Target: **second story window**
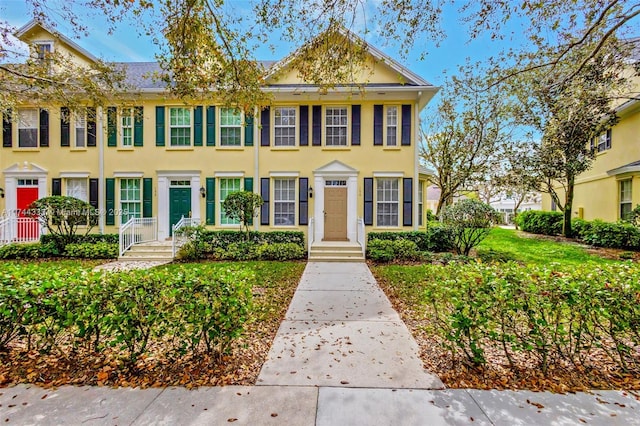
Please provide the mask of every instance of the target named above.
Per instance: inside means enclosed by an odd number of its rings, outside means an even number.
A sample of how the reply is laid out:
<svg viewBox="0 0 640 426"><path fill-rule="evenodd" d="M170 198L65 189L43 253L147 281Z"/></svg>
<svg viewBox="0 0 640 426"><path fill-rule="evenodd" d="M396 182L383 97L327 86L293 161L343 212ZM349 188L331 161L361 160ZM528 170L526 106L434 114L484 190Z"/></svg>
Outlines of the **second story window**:
<svg viewBox="0 0 640 426"><path fill-rule="evenodd" d="M397 146L398 134L398 106L388 106L386 110L386 146Z"/></svg>
<svg viewBox="0 0 640 426"><path fill-rule="evenodd" d="M74 118L75 128L75 146L78 148L86 148L86 115L83 113L77 113Z"/></svg>
<svg viewBox="0 0 640 426"><path fill-rule="evenodd" d="M176 147L185 146L191 146L191 111L189 108L179 107L174 107L169 109L170 117L169 130L170 146Z"/></svg>
<svg viewBox="0 0 640 426"><path fill-rule="evenodd" d="M591 141L591 149L597 152L602 152L611 149L611 131L610 129L598 136Z"/></svg>
<svg viewBox="0 0 640 426"><path fill-rule="evenodd" d="M241 127L242 123L242 116L240 110L233 108L221 108L220 115L220 136L221 146L241 146L241 139L242 131Z"/></svg>
<svg viewBox="0 0 640 426"><path fill-rule="evenodd" d="M48 42L41 42L35 44L37 59L41 61L42 61L49 58L48 57L52 51L52 43Z"/></svg>
<svg viewBox="0 0 640 426"><path fill-rule="evenodd" d="M325 115L326 139L326 146L347 146L347 127L348 123L347 112L347 107L327 107Z"/></svg>
<svg viewBox="0 0 640 426"><path fill-rule="evenodd" d="M295 146L296 114L296 108L292 107L275 107L274 128L275 133L274 146Z"/></svg>
<svg viewBox="0 0 640 426"><path fill-rule="evenodd" d="M123 147L133 147L133 114L132 109L128 108L124 108L122 112L121 121L121 142Z"/></svg>
<svg viewBox="0 0 640 426"><path fill-rule="evenodd" d="M38 109L18 109L18 146L27 148L38 147Z"/></svg>

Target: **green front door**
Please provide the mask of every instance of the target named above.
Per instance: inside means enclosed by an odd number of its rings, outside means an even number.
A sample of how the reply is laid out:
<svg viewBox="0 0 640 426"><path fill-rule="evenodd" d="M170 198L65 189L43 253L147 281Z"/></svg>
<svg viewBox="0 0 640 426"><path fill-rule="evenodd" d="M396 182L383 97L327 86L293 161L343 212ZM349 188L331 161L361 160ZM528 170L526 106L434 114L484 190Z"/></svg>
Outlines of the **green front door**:
<svg viewBox="0 0 640 426"><path fill-rule="evenodd" d="M172 233L173 225L177 223L183 217L191 217L191 188L186 187L184 188L170 188L170 236Z"/></svg>

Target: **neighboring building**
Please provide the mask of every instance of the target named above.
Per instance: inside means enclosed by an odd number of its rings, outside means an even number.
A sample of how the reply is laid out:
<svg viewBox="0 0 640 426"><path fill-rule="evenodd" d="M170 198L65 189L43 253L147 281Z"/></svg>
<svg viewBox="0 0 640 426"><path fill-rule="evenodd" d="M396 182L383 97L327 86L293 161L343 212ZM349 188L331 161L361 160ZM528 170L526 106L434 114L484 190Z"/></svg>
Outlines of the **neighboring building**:
<svg viewBox="0 0 640 426"><path fill-rule="evenodd" d="M489 204L502 215L505 224L509 224L513 223L514 213L518 213L531 210L542 210L542 196L538 193L532 193L525 198L516 211L515 210L516 201L512 195L502 194L496 198L499 198Z"/></svg>
<svg viewBox="0 0 640 426"><path fill-rule="evenodd" d="M95 115L73 114L68 121L66 105L21 105L10 115L3 116L3 147L0 153L4 198L0 199L0 207L9 212L19 211L36 199L51 195L70 195L87 201L101 210L99 231L112 234L132 218L156 218L158 240L170 238L173 226L183 217L190 217L214 229L238 229L238 224L226 216L220 205L229 193L244 189L259 193L266 201L253 227L260 230L301 230L314 241L364 241L363 231L416 230L425 212L423 198L426 175L419 173L418 148L419 114L439 89L371 46L363 74L364 92L351 85L320 93L319 87L302 82L295 71L287 72L288 62L265 63L265 91L273 95L272 105L257 107L256 119L246 118L239 111L211 102L188 105L170 96L163 86L147 76L159 67L156 63L124 63L130 81L136 83L140 93L131 99L132 107L116 105L95 109ZM95 58L64 36L51 32L33 20L16 33L22 41L75 55L81 63Z"/></svg>

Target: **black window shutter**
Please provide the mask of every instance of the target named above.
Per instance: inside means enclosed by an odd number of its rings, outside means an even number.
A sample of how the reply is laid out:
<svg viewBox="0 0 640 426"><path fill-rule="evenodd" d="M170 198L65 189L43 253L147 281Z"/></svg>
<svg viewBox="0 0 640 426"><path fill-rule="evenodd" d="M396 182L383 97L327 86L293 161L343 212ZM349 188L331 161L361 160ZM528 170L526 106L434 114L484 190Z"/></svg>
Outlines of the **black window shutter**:
<svg viewBox="0 0 640 426"><path fill-rule="evenodd" d="M312 108L312 146L321 146L322 142L321 143L322 135L322 107L319 105L313 105Z"/></svg>
<svg viewBox="0 0 640 426"><path fill-rule="evenodd" d="M411 146L411 121L412 123L411 114L411 105L407 104L402 105L401 132L401 146Z"/></svg>
<svg viewBox="0 0 640 426"><path fill-rule="evenodd" d="M194 110L194 141L193 146L203 146L203 106L196 106Z"/></svg>
<svg viewBox="0 0 640 426"><path fill-rule="evenodd" d="M91 178L90 180L89 178L89 202L93 208L98 209L99 207L99 179L95 178Z"/></svg>
<svg viewBox="0 0 640 426"><path fill-rule="evenodd" d="M269 225L269 219L270 213L269 209L270 193L270 178L261 178L261 196L264 202L261 208L261 225Z"/></svg>
<svg viewBox="0 0 640 426"><path fill-rule="evenodd" d="M261 112L261 146L270 146L270 107L266 106Z"/></svg>
<svg viewBox="0 0 640 426"><path fill-rule="evenodd" d="M362 145L361 144L360 132L361 128L361 105L352 105L352 111L351 134L351 145L356 146Z"/></svg>
<svg viewBox="0 0 640 426"><path fill-rule="evenodd" d="M299 225L308 225L308 188L309 186L308 182L308 178L299 178Z"/></svg>
<svg viewBox="0 0 640 426"><path fill-rule="evenodd" d="M299 141L300 146L308 146L309 142L309 109L308 105L302 105L299 107L300 113L300 124L299 133L300 143Z"/></svg>
<svg viewBox="0 0 640 426"><path fill-rule="evenodd" d="M10 113L4 113L3 116L3 147L12 147L12 118Z"/></svg>
<svg viewBox="0 0 640 426"><path fill-rule="evenodd" d="M49 147L49 115L48 110L44 109L40 109L39 116L39 127L40 143L40 147Z"/></svg>
<svg viewBox="0 0 640 426"><path fill-rule="evenodd" d="M62 195L61 186L61 178L53 178L52 181L52 193L51 191L52 196L60 196Z"/></svg>
<svg viewBox="0 0 640 426"><path fill-rule="evenodd" d="M412 226L412 222L413 212L412 213L413 205L413 178L404 178L403 181L403 226Z"/></svg>
<svg viewBox="0 0 640 426"><path fill-rule="evenodd" d="M378 146L383 144L383 105L374 105L374 145Z"/></svg>
<svg viewBox="0 0 640 426"><path fill-rule="evenodd" d="M144 138L143 133L143 127L144 109L142 106L134 107L134 124L133 145L136 147L142 147L144 142L143 143Z"/></svg>
<svg viewBox="0 0 640 426"><path fill-rule="evenodd" d="M96 109L92 107L87 108L87 147L96 147Z"/></svg>
<svg viewBox="0 0 640 426"><path fill-rule="evenodd" d="M250 147L254 145L254 117L252 116L245 116L245 145L246 147Z"/></svg>
<svg viewBox="0 0 640 426"><path fill-rule="evenodd" d="M68 107L61 107L61 118L60 116L61 124L61 129L60 142L62 147L70 147L70 112Z"/></svg>
<svg viewBox="0 0 640 426"><path fill-rule="evenodd" d="M156 146L165 146L165 106L156 106Z"/></svg>
<svg viewBox="0 0 640 426"><path fill-rule="evenodd" d="M606 133L606 149L611 149L611 141L612 143L611 137L612 133L611 129L608 129Z"/></svg>
<svg viewBox="0 0 640 426"><path fill-rule="evenodd" d="M373 225L373 178L364 178L364 225Z"/></svg>

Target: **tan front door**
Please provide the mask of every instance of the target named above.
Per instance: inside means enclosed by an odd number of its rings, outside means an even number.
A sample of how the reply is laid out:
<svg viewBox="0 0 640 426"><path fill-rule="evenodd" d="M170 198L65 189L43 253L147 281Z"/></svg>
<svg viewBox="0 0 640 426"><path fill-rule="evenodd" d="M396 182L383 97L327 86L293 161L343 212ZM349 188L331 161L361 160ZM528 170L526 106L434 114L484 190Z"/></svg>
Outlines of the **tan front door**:
<svg viewBox="0 0 640 426"><path fill-rule="evenodd" d="M324 192L324 240L347 240L347 187L325 187Z"/></svg>

